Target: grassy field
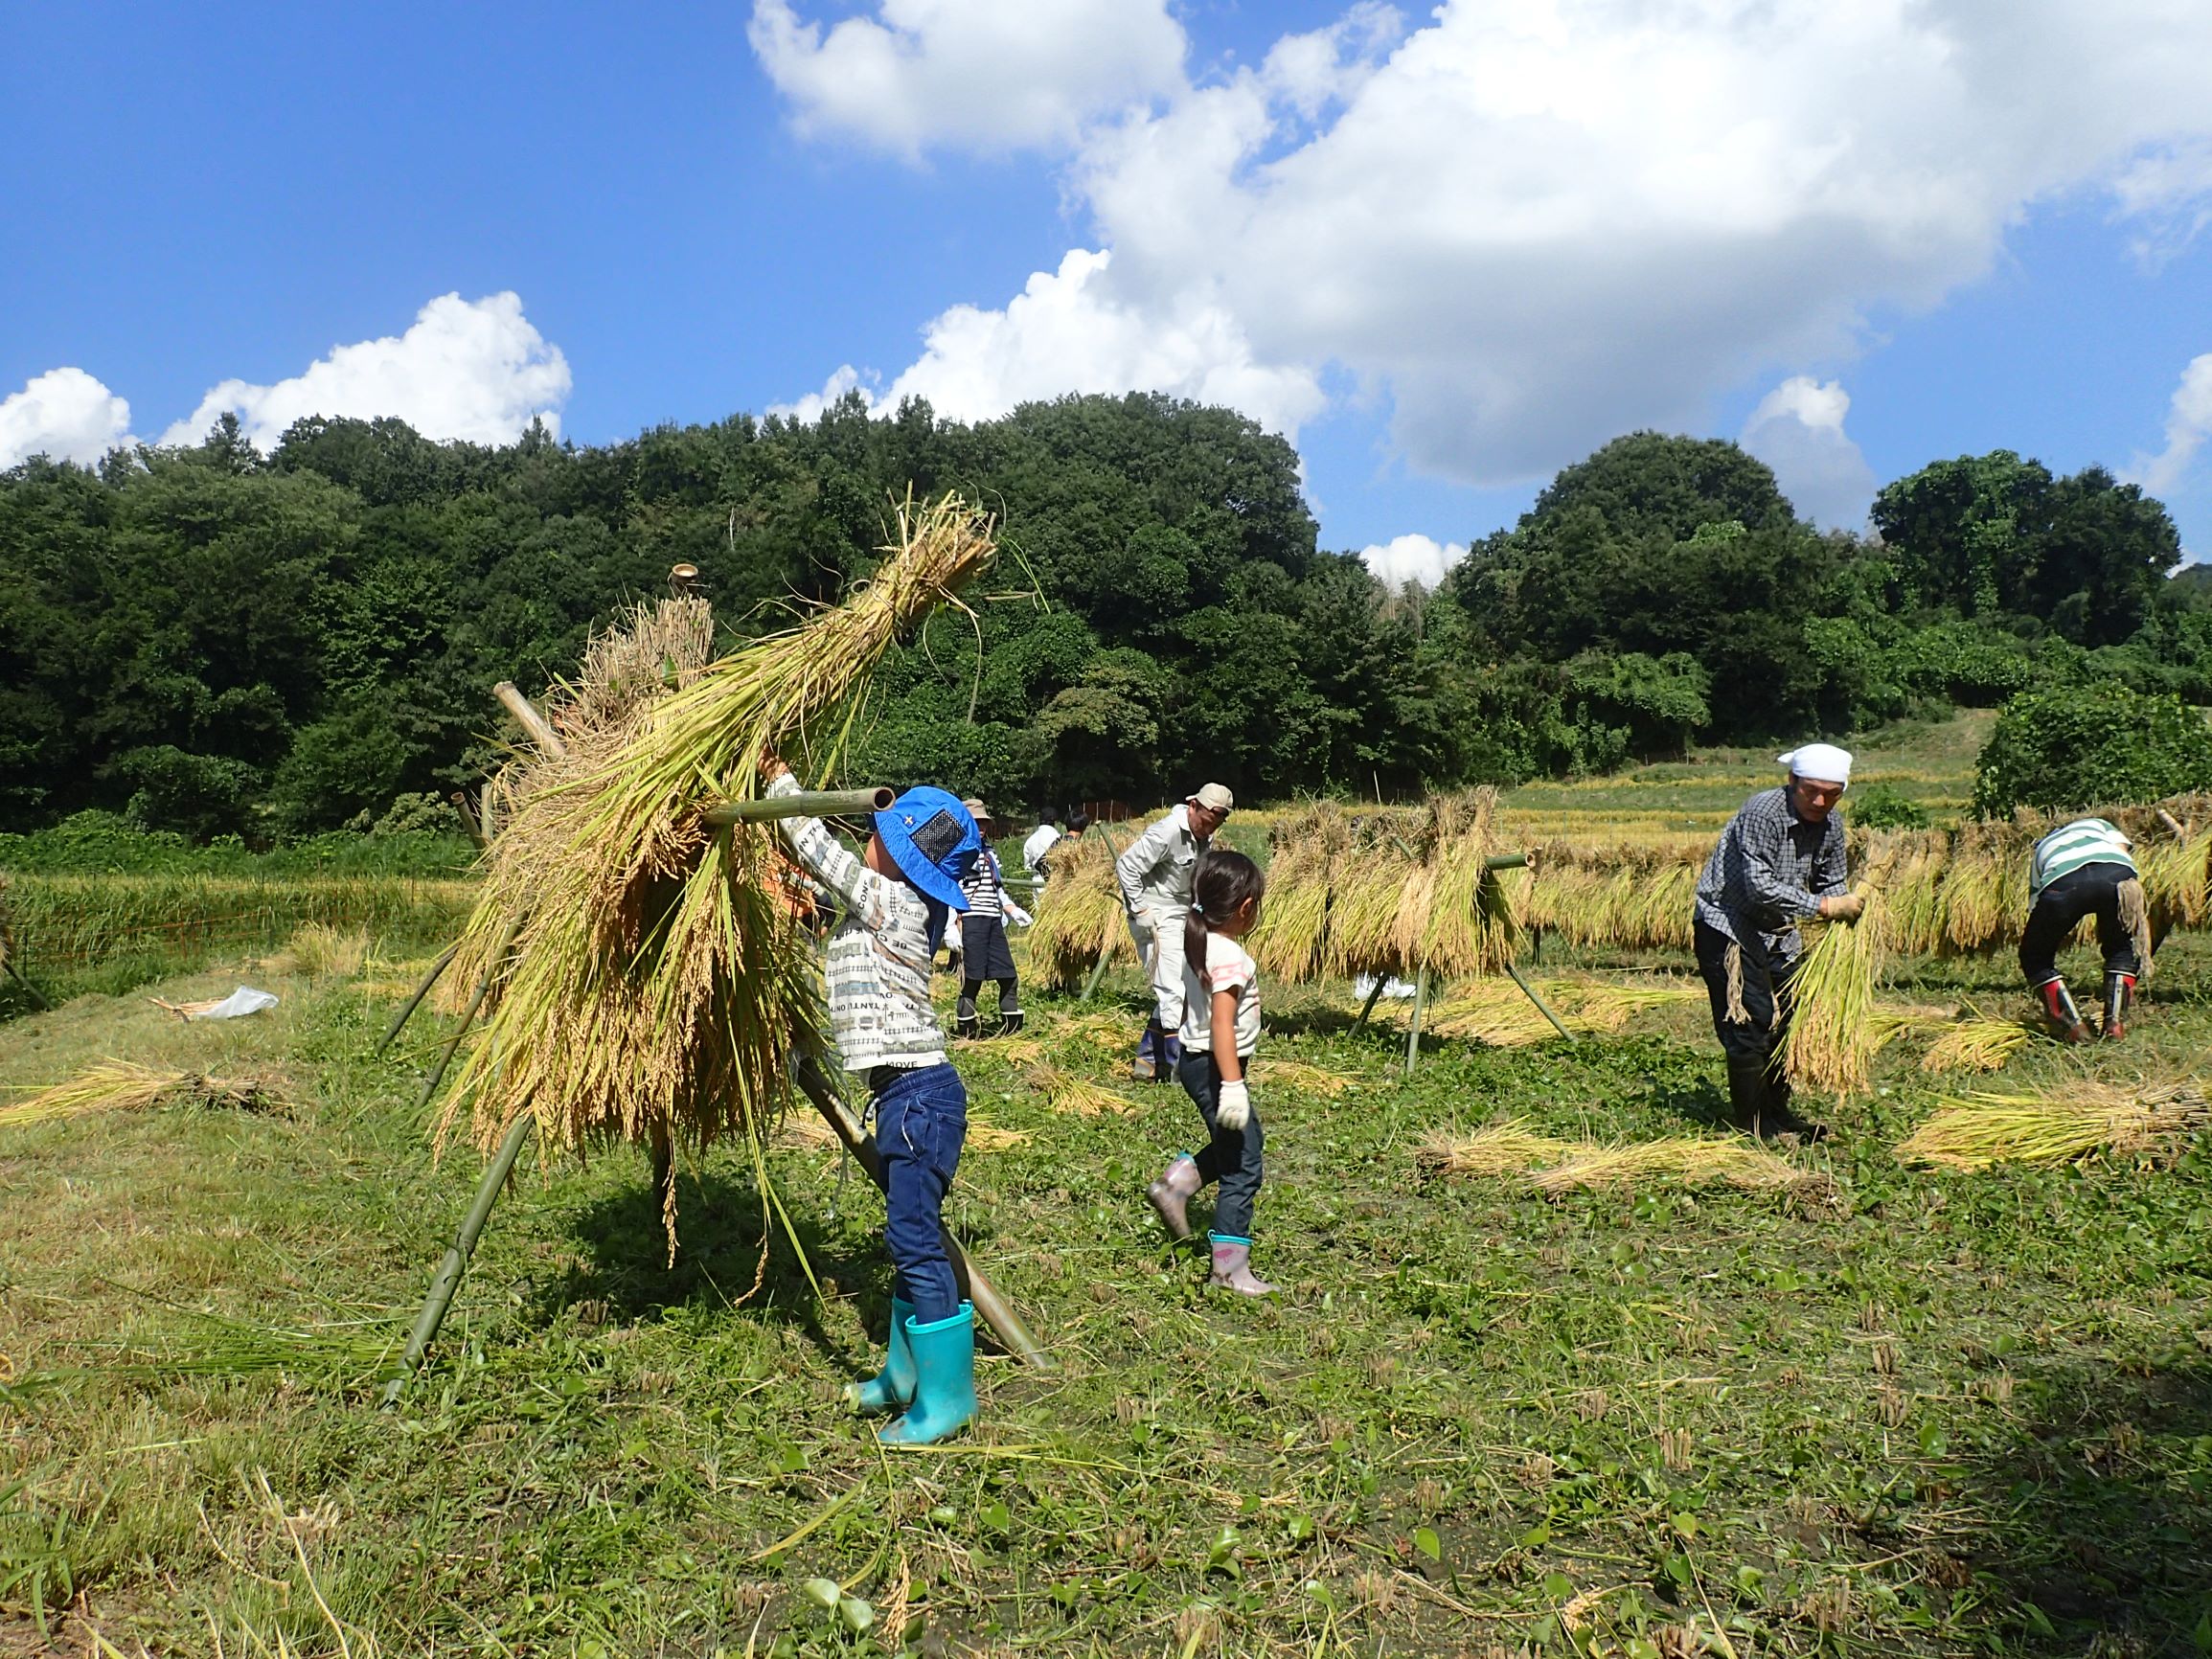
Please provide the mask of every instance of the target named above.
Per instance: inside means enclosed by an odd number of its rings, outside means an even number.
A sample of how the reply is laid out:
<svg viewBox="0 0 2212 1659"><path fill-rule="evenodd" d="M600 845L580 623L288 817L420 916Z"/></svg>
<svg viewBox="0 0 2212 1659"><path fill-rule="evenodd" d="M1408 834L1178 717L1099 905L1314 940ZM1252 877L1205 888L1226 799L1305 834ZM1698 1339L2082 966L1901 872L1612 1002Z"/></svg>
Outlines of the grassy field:
<svg viewBox="0 0 2212 1659"><path fill-rule="evenodd" d="M1951 1089L1920 1072L1912 1043L1886 1050L1870 1101L1814 1103L1837 1134L1789 1156L1828 1182L1791 1194L1661 1188L1535 1196L1514 1181L1436 1176L1418 1154L1429 1136L1514 1118L1566 1139L1721 1133L1720 1060L1696 1008L1654 1010L1619 1034L1503 1051L1432 1039L1407 1080L1402 1022L1353 1032L1350 999L1276 1000L1265 1055L1316 1068L1258 1082L1270 1156L1254 1262L1285 1294L1264 1306L1206 1294L1198 1261L1164 1247L1140 1188L1196 1125L1180 1091L1113 1082L1141 1017L1132 977L1111 976L1097 1006L1032 999L1042 1058L1114 1088L1126 1111L1056 1113L1032 1084L1037 1055L998 1042L962 1048L973 1129L951 1208L960 1232L1052 1348L1054 1375L987 1352L979 1430L938 1450L888 1458L835 1402L840 1383L875 1369L889 1291L878 1199L798 1118L765 1159L787 1234L743 1155L721 1151L680 1174L683 1251L671 1270L639 1153L524 1169L495 1216L431 1365L389 1414L379 1386L479 1171L468 1151L435 1159L413 1099L440 1027L426 1016L391 1056L372 1054L422 944L335 949L328 937L250 970L285 1000L250 1021L184 1026L137 994L90 996L0 1028L0 1086L52 1082L103 1057L274 1079L285 1109L179 1107L0 1130L0 1654L828 1654L870 1651L1209 1654L2172 1654L2212 1648L2212 1142L2075 1167L1950 1175L1903 1168L1890 1151ZM2168 1078L2197 1068L2212 1036L2212 942L2174 942L2129 1042L2078 1052L2040 1043L1995 1080L2006 1088ZM2023 1011L2009 961L1927 964L1891 996ZM148 988L172 1000L225 992L247 969L240 961Z"/></svg>

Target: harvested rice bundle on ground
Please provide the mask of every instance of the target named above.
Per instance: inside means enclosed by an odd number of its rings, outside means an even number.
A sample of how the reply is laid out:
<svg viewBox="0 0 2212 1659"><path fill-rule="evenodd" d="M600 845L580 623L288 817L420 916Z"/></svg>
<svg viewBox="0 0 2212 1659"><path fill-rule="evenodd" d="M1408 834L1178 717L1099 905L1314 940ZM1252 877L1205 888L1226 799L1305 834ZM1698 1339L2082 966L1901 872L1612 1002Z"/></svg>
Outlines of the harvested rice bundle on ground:
<svg viewBox="0 0 2212 1659"><path fill-rule="evenodd" d="M1564 1140L1531 1132L1522 1120L1511 1120L1464 1136L1435 1134L1416 1152L1417 1162L1429 1171L1452 1175L1512 1176L1536 1193L1555 1193L1570 1190L1659 1185L1693 1187L1719 1183L1754 1191L1793 1191L1829 1186L1828 1177L1800 1168L1746 1140L1674 1136L1650 1142L1608 1145L1587 1140Z"/></svg>
<svg viewBox="0 0 2212 1659"><path fill-rule="evenodd" d="M1267 891L1259 924L1244 943L1265 976L1283 983L1304 983L1318 977L1324 961L1334 867L1352 846L1350 819L1336 803L1322 802L1276 822L1269 834L1271 854L1266 870Z"/></svg>
<svg viewBox="0 0 2212 1659"><path fill-rule="evenodd" d="M1498 849L1496 790L1485 786L1432 801L1428 835L1431 875L1418 925L1402 903L1401 943L1411 959L1448 978L1496 973L1517 951L1518 928L1509 894L1486 862Z"/></svg>
<svg viewBox="0 0 2212 1659"><path fill-rule="evenodd" d="M1043 1060L1025 1068L1025 1077L1030 1086L1044 1097L1051 1110L1087 1117L1107 1114L1125 1114L1136 1111L1136 1102L1112 1089L1084 1079L1048 1060Z"/></svg>
<svg viewBox="0 0 2212 1659"><path fill-rule="evenodd" d="M1436 1131L1416 1150L1417 1163L1431 1171L1453 1175L1492 1176L1522 1173L1534 1167L1571 1153L1581 1143L1542 1135L1528 1128L1525 1119L1502 1121L1463 1136Z"/></svg>
<svg viewBox="0 0 2212 1659"><path fill-rule="evenodd" d="M1870 850L1865 868L1854 890L1864 901L1856 922L1830 922L1806 929L1813 936L1790 988L1791 1015L1779 1058L1791 1084L1848 1098L1867 1091L1872 1061L1881 1043L1876 1020L1875 987L1884 961L1885 911L1881 885L1892 866L1894 849L1881 845Z"/></svg>
<svg viewBox="0 0 2212 1659"><path fill-rule="evenodd" d="M1775 1153L1745 1140L1700 1137L1671 1137L1653 1141L1611 1146L1585 1143L1558 1163L1528 1175L1527 1184L1535 1191L1550 1194L1577 1189L1666 1186L1696 1187L1718 1184L1749 1191L1789 1191L1828 1186L1829 1177L1796 1166Z"/></svg>
<svg viewBox="0 0 2212 1659"><path fill-rule="evenodd" d="M2191 1082L2133 1090L2084 1081L2053 1095L1982 1093L1947 1100L1933 1116L1895 1149L1901 1161L1960 1170L1978 1170L2002 1162L2051 1164L2074 1161L2101 1151L2128 1156L2172 1153L2212 1119L2201 1083Z"/></svg>
<svg viewBox="0 0 2212 1659"><path fill-rule="evenodd" d="M1999 1070L2016 1055L2044 1034L2041 1026L2024 1021L1970 1017L1958 1021L1939 1036L1922 1058L1922 1070L1930 1073L1964 1071L1987 1073Z"/></svg>
<svg viewBox="0 0 2212 1659"><path fill-rule="evenodd" d="M1612 985L1594 982L1551 982L1539 987L1541 995L1558 1007L1562 1001L1594 1030L1614 1034L1623 1030L1635 1014L1662 1008L1706 1005L1707 993L1701 985Z"/></svg>
<svg viewBox="0 0 2212 1659"><path fill-rule="evenodd" d="M1105 953L1110 958L1134 960L1134 946L1128 934L1126 912L1114 872L1114 856L1104 829L1095 829L1079 838L1067 838L1057 844L1052 858L1051 875L1035 904L1036 921L1027 933L1031 969L1063 990L1080 984Z"/></svg>
<svg viewBox="0 0 2212 1659"><path fill-rule="evenodd" d="M1251 1068L1251 1078L1267 1089L1281 1088L1334 1100L1360 1081L1357 1077L1306 1062L1270 1057L1255 1059Z"/></svg>
<svg viewBox="0 0 2212 1659"><path fill-rule="evenodd" d="M1894 1004L1877 1004L1870 1016L1873 1044L1878 1051L1905 1036L1944 1030L1953 1025L1958 1011L1950 1007Z"/></svg>
<svg viewBox="0 0 2212 1659"><path fill-rule="evenodd" d="M103 1112L147 1110L156 1106L195 1104L249 1111L276 1110L289 1106L276 1079L266 1076L225 1078L150 1067L107 1059L64 1081L0 1109L0 1128L18 1127Z"/></svg>
<svg viewBox="0 0 2212 1659"><path fill-rule="evenodd" d="M798 628L753 642L569 744L567 761L532 766L487 857L487 878L453 969L464 983L484 987L487 1000L438 1126L443 1140L465 1114L480 1147L495 1146L517 1116L532 1113L549 1145L576 1150L611 1137L660 1145L762 1135L784 1093L795 1057L823 1051L818 963L788 861L773 825L709 830L701 812L719 799L754 797L764 750L792 751L819 774L832 770L859 715L868 675L897 639L988 565L993 551L988 518L953 498L900 508L898 539L871 579Z"/></svg>

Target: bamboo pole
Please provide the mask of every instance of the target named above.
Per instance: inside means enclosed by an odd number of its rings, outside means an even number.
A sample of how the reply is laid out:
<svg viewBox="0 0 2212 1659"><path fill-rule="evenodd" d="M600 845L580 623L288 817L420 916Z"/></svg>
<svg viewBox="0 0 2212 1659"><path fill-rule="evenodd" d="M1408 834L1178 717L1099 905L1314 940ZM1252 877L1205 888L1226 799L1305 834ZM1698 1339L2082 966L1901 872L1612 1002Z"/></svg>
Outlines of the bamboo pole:
<svg viewBox="0 0 2212 1659"><path fill-rule="evenodd" d="M1110 962L1111 945L1103 948L1086 981L1079 1000L1086 1004L1092 1000ZM1118 865L1119 850L1110 831L1102 824L1097 830L1106 843L1110 860ZM1129 913L1124 900L1125 918ZM1118 889L1118 872L1114 877ZM1144 966L1140 960L1140 969Z"/></svg>
<svg viewBox="0 0 2212 1659"><path fill-rule="evenodd" d="M719 829L741 823L757 823L799 817L824 817L864 814L889 809L895 799L894 791L886 787L834 791L808 791L751 800L723 802L706 809L702 816L708 827Z"/></svg>
<svg viewBox="0 0 2212 1659"><path fill-rule="evenodd" d="M450 945L438 957L413 993L393 1019L374 1051L379 1057L387 1050L458 953L461 944L457 942Z"/></svg>
<svg viewBox="0 0 2212 1659"><path fill-rule="evenodd" d="M1420 1034L1428 989L1428 970L1425 964L1417 972L1415 998L1410 1016L1402 1076L1408 1079L1413 1075L1418 1061Z"/></svg>
<svg viewBox="0 0 2212 1659"><path fill-rule="evenodd" d="M949 1230L943 1230L943 1242L963 1293L1010 1352L1042 1374L1055 1374L1058 1366L981 1268L975 1266ZM798 1084L873 1183L880 1190L886 1184L878 1152L819 1065L810 1057L802 1057L795 1068Z"/></svg>
<svg viewBox="0 0 2212 1659"><path fill-rule="evenodd" d="M461 819L466 832L481 851L489 845L489 839L484 829L471 806L466 791L457 789L450 793L449 799Z"/></svg>
<svg viewBox="0 0 2212 1659"><path fill-rule="evenodd" d="M22 972L11 959L4 964L7 972L41 1011L51 1011L54 1005Z"/></svg>
<svg viewBox="0 0 2212 1659"><path fill-rule="evenodd" d="M543 716L511 681L501 681L493 687L494 694L541 750L555 760L565 760L567 753L565 744Z"/></svg>
<svg viewBox="0 0 2212 1659"><path fill-rule="evenodd" d="M386 1409L396 1406L409 1378L421 1368L427 1349L437 1335L493 1206L513 1170L536 1120L526 1112L514 1121L479 1184L470 1206L456 1236L435 1272L429 1291L401 1356L401 1373L389 1381L380 1399Z"/></svg>
<svg viewBox="0 0 2212 1659"><path fill-rule="evenodd" d="M417 1102L418 1112L429 1103L467 1031L480 1011L523 922L522 917L516 916L509 920L488 960L484 972L461 1017L459 1025L424 1082Z"/></svg>
<svg viewBox="0 0 2212 1659"><path fill-rule="evenodd" d="M1561 1035L1571 1044L1578 1039L1512 962L1508 962L1502 965L1508 975Z"/></svg>
<svg viewBox="0 0 2212 1659"><path fill-rule="evenodd" d="M1380 973L1375 976L1375 982L1362 1006L1351 1033L1356 1034L1364 1028L1371 1015L1388 982L1388 976Z"/></svg>

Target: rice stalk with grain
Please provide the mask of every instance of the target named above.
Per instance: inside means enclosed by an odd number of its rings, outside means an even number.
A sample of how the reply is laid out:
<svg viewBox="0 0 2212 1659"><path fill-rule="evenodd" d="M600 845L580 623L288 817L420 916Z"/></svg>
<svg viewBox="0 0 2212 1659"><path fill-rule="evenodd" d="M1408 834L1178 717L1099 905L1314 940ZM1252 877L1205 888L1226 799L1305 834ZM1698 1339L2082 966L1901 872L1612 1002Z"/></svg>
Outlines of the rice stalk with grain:
<svg viewBox="0 0 2212 1659"><path fill-rule="evenodd" d="M2212 1120L2201 1083L2193 1081L2134 1089L2084 1081L2053 1094L1985 1093L1945 1098L1939 1109L1895 1150L1902 1162L1965 1171L1983 1170L1999 1163L2059 1164L2077 1161L2098 1153L2132 1156L2170 1154Z"/></svg>

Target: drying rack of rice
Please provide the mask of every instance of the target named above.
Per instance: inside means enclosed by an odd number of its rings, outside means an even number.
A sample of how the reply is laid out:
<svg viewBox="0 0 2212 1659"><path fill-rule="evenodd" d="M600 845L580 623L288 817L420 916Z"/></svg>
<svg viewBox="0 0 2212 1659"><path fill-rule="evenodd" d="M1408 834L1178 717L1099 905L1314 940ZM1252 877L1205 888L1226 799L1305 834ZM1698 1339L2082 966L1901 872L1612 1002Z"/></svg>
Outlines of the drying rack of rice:
<svg viewBox="0 0 2212 1659"><path fill-rule="evenodd" d="M1695 888L1711 842L1675 842L1608 846L1554 841L1535 851L1521 893L1521 917L1527 928L1554 935L1570 945L1629 951L1691 949Z"/></svg>
<svg viewBox="0 0 2212 1659"><path fill-rule="evenodd" d="M1553 1194L1578 1189L1726 1186L1750 1191L1803 1193L1830 1188L1830 1176L1793 1164L1770 1150L1742 1137L1676 1136L1630 1144L1553 1138L1532 1130L1516 1118L1464 1135L1435 1134L1416 1152L1417 1162L1428 1173L1512 1179L1532 1192Z"/></svg>
<svg viewBox="0 0 2212 1659"><path fill-rule="evenodd" d="M1945 1099L1937 1111L1895 1149L1902 1162L1959 1170L1979 1170L1999 1163L2059 1164L2106 1153L2126 1157L2169 1157L2212 1120L2201 1081L2194 1080L2133 1089L2084 1081L2053 1094L1980 1093Z"/></svg>
<svg viewBox="0 0 2212 1659"><path fill-rule="evenodd" d="M1496 973L1511 960L1518 932L1514 903L1489 860L1501 852L1495 790L1485 787L1434 798L1422 807L1356 811L1327 801L1279 815L1268 829L1267 894L1260 923L1246 943L1265 972L1277 983L1310 983L1319 979L1411 975L1425 969L1450 979ZM1030 940L1031 962L1062 988L1078 983L1103 957L1133 956L1106 838L1092 833L1074 857L1057 865L1040 898Z"/></svg>
<svg viewBox="0 0 2212 1659"><path fill-rule="evenodd" d="M459 1063L437 1125L440 1143L462 1131L489 1151L528 1117L550 1147L577 1152L616 1140L660 1148L764 1135L799 1059L827 1048L805 881L772 824L708 822L710 807L757 796L760 757L775 751L816 778L832 772L860 714L868 677L893 643L988 567L994 551L990 519L951 496L899 509L897 537L875 572L840 604L711 661L711 620L701 600L663 601L591 648L577 684L556 690L552 739L501 777L494 794L498 830L485 855L482 893L458 944L448 994L465 997ZM673 1251L674 1182L663 1189Z"/></svg>

